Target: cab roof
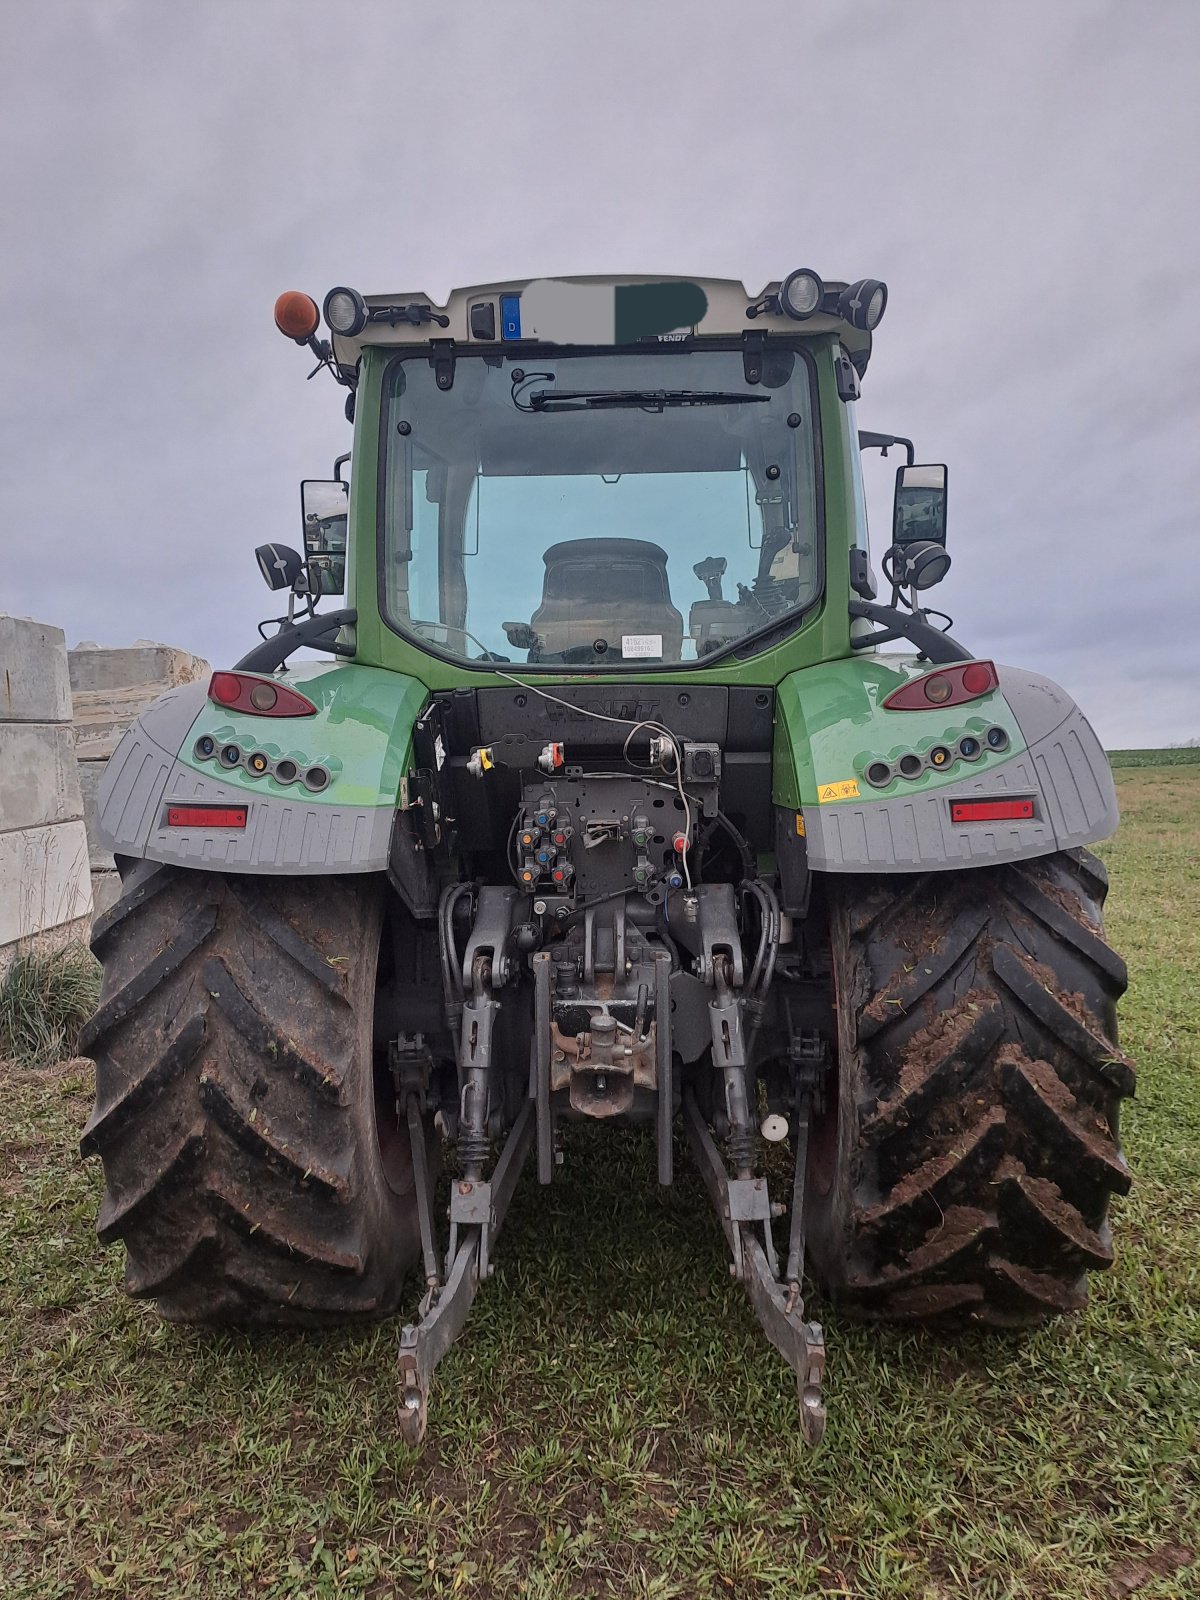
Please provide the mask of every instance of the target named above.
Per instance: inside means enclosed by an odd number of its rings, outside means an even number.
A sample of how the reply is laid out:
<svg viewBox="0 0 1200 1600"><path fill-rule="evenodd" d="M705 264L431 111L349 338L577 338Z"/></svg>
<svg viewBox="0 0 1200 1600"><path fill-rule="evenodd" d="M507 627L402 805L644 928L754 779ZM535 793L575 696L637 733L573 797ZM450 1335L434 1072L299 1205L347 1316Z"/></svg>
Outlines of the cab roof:
<svg viewBox="0 0 1200 1600"><path fill-rule="evenodd" d="M356 335L332 334L333 355L342 368L354 368L364 347L426 344L432 339L452 340L460 347L486 346L517 349L526 342L595 345L676 342L690 336L736 338L751 332L779 336L837 334L860 373L865 371L871 348L871 333L857 328L824 306L834 304L846 283L826 279L822 308L801 322L779 310L779 282L772 282L754 296L736 280L660 275L617 275L514 280L454 289L443 306L419 292L363 296L371 318Z"/></svg>

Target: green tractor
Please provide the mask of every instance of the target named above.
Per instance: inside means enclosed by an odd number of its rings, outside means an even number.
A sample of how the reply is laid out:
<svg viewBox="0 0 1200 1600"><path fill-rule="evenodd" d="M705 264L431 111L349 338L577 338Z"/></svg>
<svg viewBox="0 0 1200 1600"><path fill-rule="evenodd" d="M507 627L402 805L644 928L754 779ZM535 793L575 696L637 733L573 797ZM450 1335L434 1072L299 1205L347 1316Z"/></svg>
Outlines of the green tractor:
<svg viewBox="0 0 1200 1600"><path fill-rule="evenodd" d="M802 1299L805 1274L850 1315L944 1325L1028 1326L1083 1305L1087 1272L1112 1262L1108 1198L1130 1185L1116 1127L1135 1072L1116 1044L1115 1004L1127 975L1102 935L1105 872L1083 846L1112 832L1118 816L1107 759L1083 714L1053 682L973 656L921 602L946 571L946 467L919 464L907 439L858 431L853 409L888 292L880 281L828 282L800 269L754 298L734 281L617 278L518 281L455 291L446 302L332 289L322 309L301 293L281 296L275 320L348 390L353 471L302 485L304 551L263 545L258 564L288 612L234 668L163 695L128 731L107 768L97 814L123 875L123 897L95 926L104 995L84 1041L97 1063L97 1103L81 1145L105 1165L99 1237L126 1246L126 1288L174 1320L304 1327L394 1314L415 1268L425 1293L399 1340L401 1432L420 1442L435 1365L462 1329L527 1160L539 1184L572 1182L560 1132L569 1119L648 1125L658 1183L671 1185L685 1135L756 1316L798 1378L802 1434L821 1437L824 1336ZM903 450L882 601L868 556L862 450Z"/></svg>

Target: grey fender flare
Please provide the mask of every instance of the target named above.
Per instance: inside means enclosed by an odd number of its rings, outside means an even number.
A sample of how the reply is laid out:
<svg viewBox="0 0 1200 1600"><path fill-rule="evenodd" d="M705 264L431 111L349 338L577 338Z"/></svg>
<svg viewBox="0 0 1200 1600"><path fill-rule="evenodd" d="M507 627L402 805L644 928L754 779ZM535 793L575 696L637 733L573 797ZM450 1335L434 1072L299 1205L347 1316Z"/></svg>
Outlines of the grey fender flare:
<svg viewBox="0 0 1200 1600"><path fill-rule="evenodd" d="M182 763L176 757L207 697L207 681L174 688L151 704L126 731L108 763L96 795L96 827L102 843L116 856L175 864L196 869L253 874L302 875L384 871L387 867L395 810L388 807L354 807L318 802L304 795L293 797L253 795ZM164 810L169 802L205 801L215 805L245 803L252 798L248 828L243 832L167 829Z"/></svg>
<svg viewBox="0 0 1200 1600"><path fill-rule="evenodd" d="M930 790L889 798L802 808L810 869L844 874L952 870L1021 860L1089 844L1113 834L1118 822L1118 807L1109 761L1090 723L1066 691L1048 679L1022 669L997 666L1001 690L1028 746L1002 765ZM952 823L949 801L1002 795L1034 796L1036 816L1027 821Z"/></svg>

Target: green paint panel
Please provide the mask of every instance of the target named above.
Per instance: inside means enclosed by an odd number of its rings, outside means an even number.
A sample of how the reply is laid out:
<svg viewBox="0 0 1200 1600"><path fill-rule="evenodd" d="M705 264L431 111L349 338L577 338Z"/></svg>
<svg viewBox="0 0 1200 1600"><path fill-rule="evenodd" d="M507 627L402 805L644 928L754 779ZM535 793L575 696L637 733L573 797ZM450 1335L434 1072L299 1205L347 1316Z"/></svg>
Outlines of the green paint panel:
<svg viewBox="0 0 1200 1600"><path fill-rule="evenodd" d="M411 729L429 695L424 685L411 677L356 664L302 661L275 680L298 689L318 706L318 716L290 719L237 714L208 700L192 725L179 754L180 762L197 772L250 792L297 799L309 804L394 807L401 779L411 767ZM225 742L234 740L247 751L262 750L272 757L288 756L304 766L319 762L330 770L333 782L321 793L311 793L301 784L281 785L270 777L255 778L241 768L225 769L215 760L201 760L194 755L195 742L205 733Z"/></svg>
<svg viewBox="0 0 1200 1600"><path fill-rule="evenodd" d="M919 663L913 655L870 655L824 663L791 675L778 686L774 767L774 798L777 804L796 808L819 803L819 791L831 785L857 785L857 790L825 804L852 803L925 792L995 768L1026 748L1018 723L1000 690L960 706L914 711L886 711L880 702L903 684L932 670L928 662ZM942 770L928 770L913 781L896 776L888 786L878 789L864 781L866 768L874 759L895 763L906 751L922 755L938 743L952 746L967 732L979 737L992 725L1004 728L1010 743L1001 753L987 750L975 761L956 760Z"/></svg>

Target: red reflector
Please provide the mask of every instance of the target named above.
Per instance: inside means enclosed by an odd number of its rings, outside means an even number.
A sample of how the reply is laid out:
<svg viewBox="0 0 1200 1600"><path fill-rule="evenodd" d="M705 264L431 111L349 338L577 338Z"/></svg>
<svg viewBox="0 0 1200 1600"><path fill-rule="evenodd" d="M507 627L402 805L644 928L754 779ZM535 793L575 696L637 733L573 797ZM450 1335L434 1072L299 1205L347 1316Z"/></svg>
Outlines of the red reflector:
<svg viewBox="0 0 1200 1600"><path fill-rule="evenodd" d="M230 828L245 829L247 820L247 806L223 806L176 805L168 807L166 820L169 827L216 828Z"/></svg>
<svg viewBox="0 0 1200 1600"><path fill-rule="evenodd" d="M1031 820L1034 816L1034 803L1032 799L1014 799L1010 800L951 801L951 821L956 822L1010 820Z"/></svg>

